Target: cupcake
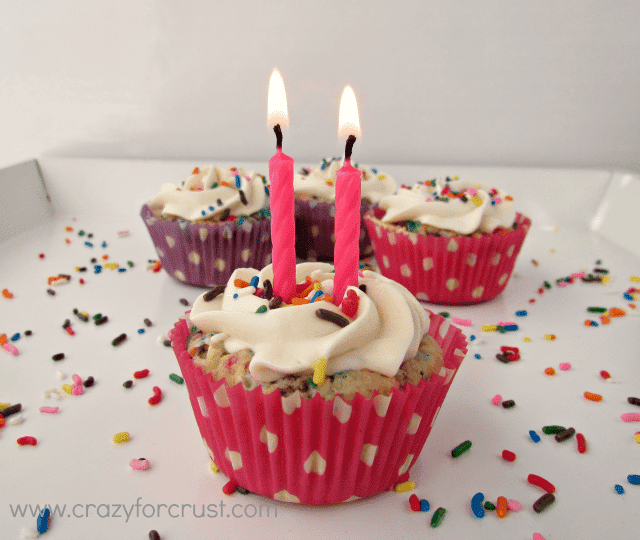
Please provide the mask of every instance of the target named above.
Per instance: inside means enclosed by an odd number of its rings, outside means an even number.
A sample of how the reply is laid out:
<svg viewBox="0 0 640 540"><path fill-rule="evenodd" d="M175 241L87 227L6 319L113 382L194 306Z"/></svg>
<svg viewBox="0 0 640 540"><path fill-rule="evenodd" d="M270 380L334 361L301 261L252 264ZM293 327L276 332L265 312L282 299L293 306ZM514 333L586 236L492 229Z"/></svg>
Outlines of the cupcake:
<svg viewBox="0 0 640 540"><path fill-rule="evenodd" d="M225 287L211 289L196 300L191 311L171 331L172 346L185 379L197 424L212 461L236 486L271 499L307 504L332 504L372 496L404 480L417 459L466 352L466 341L460 330L435 313L427 312L404 287L371 271L360 272L358 287L349 287L340 308L331 303L334 273L332 264L309 261L296 266L297 297L287 306L273 293L271 265L261 271L245 268L236 270Z"/></svg>
<svg viewBox="0 0 640 540"><path fill-rule="evenodd" d="M322 164L310 168L302 168L294 177L296 237L296 254L299 259L306 260L333 262L335 241L334 226L336 212L335 201L337 171L343 166L343 159L334 158L330 160L323 159ZM361 216L371 209L383 196L394 193L397 186L392 178L374 168L365 167L355 164L354 166L362 171L361 184ZM364 222L360 224L360 260L373 256L373 250Z"/></svg>
<svg viewBox="0 0 640 540"><path fill-rule="evenodd" d="M505 289L512 273L515 262L531 223L530 219L515 211L512 197L499 190L472 181L446 178L424 181L412 187L402 186L395 195L382 198L374 209L365 216L365 222L374 247L376 261L383 275L403 285L420 300L437 304L459 305L480 303L493 299Z"/></svg>
<svg viewBox="0 0 640 540"><path fill-rule="evenodd" d="M195 168L189 177L179 185L164 184L160 193L143 206L141 213L163 267L170 276L182 283L204 287L225 284L235 269L241 267L261 268L270 263L271 256L269 194L266 178L256 173L238 168L221 168L210 165L201 169Z"/></svg>

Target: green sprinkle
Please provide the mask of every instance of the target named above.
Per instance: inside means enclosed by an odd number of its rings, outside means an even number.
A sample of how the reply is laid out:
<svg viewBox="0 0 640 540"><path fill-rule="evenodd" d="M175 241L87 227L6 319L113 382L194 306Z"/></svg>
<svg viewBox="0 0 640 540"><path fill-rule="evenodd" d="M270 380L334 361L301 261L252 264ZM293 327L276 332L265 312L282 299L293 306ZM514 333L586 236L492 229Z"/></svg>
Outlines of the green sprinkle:
<svg viewBox="0 0 640 540"><path fill-rule="evenodd" d="M92 317L94 321L96 321L102 317L102 315L103 314L99 313L97 314Z"/></svg>
<svg viewBox="0 0 640 540"><path fill-rule="evenodd" d="M169 375L170 380L171 380L178 384L182 384L184 383L184 379L178 375L173 373Z"/></svg>
<svg viewBox="0 0 640 540"><path fill-rule="evenodd" d="M447 318L451 315L447 312L440 312L439 315L445 318Z"/></svg>
<svg viewBox="0 0 640 540"><path fill-rule="evenodd" d="M548 426L544 426L542 429L543 433L548 434L555 434L560 433L566 430L566 428L562 426L554 425L550 425Z"/></svg>
<svg viewBox="0 0 640 540"><path fill-rule="evenodd" d="M438 527L441 523L444 518L446 511L443 507L439 507L434 513L434 514L431 520L431 527L434 528Z"/></svg>
<svg viewBox="0 0 640 540"><path fill-rule="evenodd" d="M507 332L506 328L503 326L497 325L496 329L499 333L503 333L503 334Z"/></svg>
<svg viewBox="0 0 640 540"><path fill-rule="evenodd" d="M127 261L128 266L132 268L134 265L133 261Z"/></svg>
<svg viewBox="0 0 640 540"><path fill-rule="evenodd" d="M488 501L487 500L484 504L484 509L488 511L493 511L497 508L496 507L492 502Z"/></svg>
<svg viewBox="0 0 640 540"><path fill-rule="evenodd" d="M317 388L317 385L314 383L312 378L309 378L307 382L310 387L313 388Z"/></svg>
<svg viewBox="0 0 640 540"><path fill-rule="evenodd" d="M80 230L78 233L79 236L83 236L85 233L85 231L84 230Z"/></svg>
<svg viewBox="0 0 640 540"><path fill-rule="evenodd" d="M595 313L603 313L607 311L607 309L602 307L588 307L587 310L588 312Z"/></svg>
<svg viewBox="0 0 640 540"><path fill-rule="evenodd" d="M551 289L552 287L551 283L550 283L547 281L544 282L544 287L548 289Z"/></svg>
<svg viewBox="0 0 640 540"><path fill-rule="evenodd" d="M268 309L266 305L261 305L256 311L256 313L265 313L267 310Z"/></svg>
<svg viewBox="0 0 640 540"><path fill-rule="evenodd" d="M470 449L472 445L472 441L468 440L462 443L452 450L451 453L454 458L458 457Z"/></svg>

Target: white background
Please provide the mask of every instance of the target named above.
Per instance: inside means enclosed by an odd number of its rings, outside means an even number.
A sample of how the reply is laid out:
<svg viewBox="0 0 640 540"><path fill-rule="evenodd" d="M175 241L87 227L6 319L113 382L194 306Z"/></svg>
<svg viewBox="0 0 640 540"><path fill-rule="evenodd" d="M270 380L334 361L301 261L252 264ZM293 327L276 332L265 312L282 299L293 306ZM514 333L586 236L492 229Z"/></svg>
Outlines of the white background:
<svg viewBox="0 0 640 540"><path fill-rule="evenodd" d="M292 128L285 135L285 150L297 160L312 162L343 151L336 134L339 97L344 85L352 84L359 100L363 133L354 154L359 160L377 163L600 167L640 171L640 5L637 1L559 0L487 0L480 2L453 0L341 2L265 1L91 0L55 2L48 0L4 0L0 5L0 167L41 156L174 158L266 161L274 148L273 134L266 128L266 93L269 74L276 65L282 72L288 92Z"/></svg>

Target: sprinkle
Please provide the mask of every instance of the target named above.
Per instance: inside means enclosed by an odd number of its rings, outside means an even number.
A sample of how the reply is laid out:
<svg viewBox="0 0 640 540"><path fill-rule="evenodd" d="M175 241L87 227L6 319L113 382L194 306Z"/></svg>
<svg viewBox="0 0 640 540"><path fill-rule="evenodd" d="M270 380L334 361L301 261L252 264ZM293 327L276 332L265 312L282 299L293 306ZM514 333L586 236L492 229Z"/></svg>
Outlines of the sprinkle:
<svg viewBox="0 0 640 540"><path fill-rule="evenodd" d="M496 508L498 517L500 518L504 518L506 516L508 508L508 502L505 496L499 496L497 500Z"/></svg>
<svg viewBox="0 0 640 540"><path fill-rule="evenodd" d="M413 491L415 488L415 483L412 481L404 481L406 482L401 482L395 485L394 490L396 492L406 492Z"/></svg>
<svg viewBox="0 0 640 540"><path fill-rule="evenodd" d="M546 341L552 341L556 339L556 336L553 334L545 334L545 336L544 336Z"/></svg>
<svg viewBox="0 0 640 540"><path fill-rule="evenodd" d="M472 446L472 442L469 440L467 440L458 445L458 446L451 451L452 458L456 458L460 456L469 450Z"/></svg>
<svg viewBox="0 0 640 540"><path fill-rule="evenodd" d="M162 392L160 388L154 385L153 390L154 394L150 399L149 397L148 403L151 405L155 405L161 402L162 398Z"/></svg>
<svg viewBox="0 0 640 540"><path fill-rule="evenodd" d="M130 440L130 436L128 432L118 432L120 433L116 433L113 437L113 442L117 444L129 441Z"/></svg>
<svg viewBox="0 0 640 540"><path fill-rule="evenodd" d="M518 512L522 509L522 506L520 502L514 499L508 499L508 509L509 511Z"/></svg>
<svg viewBox="0 0 640 540"><path fill-rule="evenodd" d="M176 383L181 385L184 383L184 379L178 375L174 373L173 373L169 375L170 380L171 380Z"/></svg>
<svg viewBox="0 0 640 540"><path fill-rule="evenodd" d="M143 369L145 370L142 370L134 372L134 378L137 379L141 379L145 378L149 375L150 371L147 369Z"/></svg>
<svg viewBox="0 0 640 540"><path fill-rule="evenodd" d="M107 322L108 322L108 318L105 314L105 316L101 316L97 319L95 319L94 323L96 326L101 325Z"/></svg>
<svg viewBox="0 0 640 540"><path fill-rule="evenodd" d="M412 494L409 498L409 503L411 510L415 512L420 511L420 501L417 496L416 494Z"/></svg>
<svg viewBox="0 0 640 540"><path fill-rule="evenodd" d="M327 365L327 358L320 357L313 362L313 371L314 369L313 378L313 383L319 386L324 383Z"/></svg>
<svg viewBox="0 0 640 540"><path fill-rule="evenodd" d="M134 459L129 462L130 467L134 469L135 470L139 470L143 471L149 469L150 465L149 461L143 458L139 458L141 459Z"/></svg>
<svg viewBox="0 0 640 540"><path fill-rule="evenodd" d="M161 538L159 534L156 530L151 530L148 536L149 540L161 540Z"/></svg>
<svg viewBox="0 0 640 540"><path fill-rule="evenodd" d="M493 511L496 509L495 505L491 502L489 501L485 501L483 508L488 511Z"/></svg>
<svg viewBox="0 0 640 540"><path fill-rule="evenodd" d="M35 437L29 436L24 436L17 439L17 444L21 446L29 445L32 446L36 446L37 444L37 440Z"/></svg>
<svg viewBox="0 0 640 540"><path fill-rule="evenodd" d="M588 312L595 313L604 313L608 310L606 308L602 307L588 307L587 310Z"/></svg>
<svg viewBox="0 0 640 540"><path fill-rule="evenodd" d="M620 416L620 417L623 422L629 422L640 421L640 413L625 413ZM3 411L0 411L0 414L4 415Z"/></svg>
<svg viewBox="0 0 640 540"><path fill-rule="evenodd" d="M90 376L82 383L85 388L87 388L91 387L95 384L95 380L93 376Z"/></svg>
<svg viewBox="0 0 640 540"><path fill-rule="evenodd" d="M69 384L63 384L61 388L64 392L70 395L74 394L73 393L73 386Z"/></svg>
<svg viewBox="0 0 640 540"><path fill-rule="evenodd" d="M527 314L528 314L526 310L518 310L520 311L516 311L515 314L516 316L521 317L527 316Z"/></svg>
<svg viewBox="0 0 640 540"><path fill-rule="evenodd" d="M423 512L428 512L430 508L430 504L428 500L424 499L421 499L420 502L420 511Z"/></svg>
<svg viewBox="0 0 640 540"><path fill-rule="evenodd" d="M612 317L619 317L624 316L627 314L624 310L617 308L614 307L609 310L609 316Z"/></svg>
<svg viewBox="0 0 640 540"><path fill-rule="evenodd" d="M113 345L111 346L117 346L127 339L127 335L124 333L123 333L111 341L113 342L110 343Z"/></svg>
<svg viewBox="0 0 640 540"><path fill-rule="evenodd" d="M225 287L224 285L220 285L210 290L203 295L203 300L206 302L210 302L225 291Z"/></svg>
<svg viewBox="0 0 640 540"><path fill-rule="evenodd" d="M555 493L555 486L548 481L541 477L537 475L533 474L529 474L527 479L529 483L536 486L541 488L549 494Z"/></svg>
<svg viewBox="0 0 640 540"><path fill-rule="evenodd" d="M511 408L515 406L515 401L513 400L509 400L502 402L502 406L506 409Z"/></svg>
<svg viewBox="0 0 640 540"><path fill-rule="evenodd" d="M557 425L551 425L547 426L544 426L542 429L543 433L547 434L547 435L559 433L567 429L565 427Z"/></svg>
<svg viewBox="0 0 640 540"><path fill-rule="evenodd" d="M128 380L123 383L123 387L127 388L128 389L132 387L134 381Z"/></svg>
<svg viewBox="0 0 640 540"><path fill-rule="evenodd" d="M187 306L189 306L189 303L187 299L183 298L182 297L179 301L182 305Z"/></svg>
<svg viewBox="0 0 640 540"><path fill-rule="evenodd" d="M602 396L598 394L596 394L589 392L584 392L584 397L589 400L597 402L602 401Z"/></svg>
<svg viewBox="0 0 640 540"><path fill-rule="evenodd" d="M484 495L482 492L478 492L472 497L471 502L471 509L473 513L476 517L480 519L485 516L485 511L482 506L484 499Z"/></svg>
<svg viewBox="0 0 640 540"><path fill-rule="evenodd" d="M571 364L566 362L559 364L559 366L560 370L565 371L567 371L571 369Z"/></svg>
<svg viewBox="0 0 640 540"><path fill-rule="evenodd" d="M502 453L502 458L507 461L512 462L516 460L516 454L510 451L505 449Z"/></svg>
<svg viewBox="0 0 640 540"><path fill-rule="evenodd" d="M14 356L18 356L19 355L19 351L15 345L8 343L2 344L2 348Z"/></svg>
<svg viewBox="0 0 640 540"><path fill-rule="evenodd" d="M615 490L617 494L622 495L624 494L624 489L622 485L618 484L617 483L614 487Z"/></svg>
<svg viewBox="0 0 640 540"><path fill-rule="evenodd" d="M472 321L468 319L462 319L454 317L451 320L452 323L457 324L463 326L470 326L472 325Z"/></svg>
<svg viewBox="0 0 640 540"><path fill-rule="evenodd" d="M546 369L545 370L545 374L551 376L555 375L556 372L555 372L554 368L550 367Z"/></svg>
<svg viewBox="0 0 640 540"><path fill-rule="evenodd" d="M488 332L492 332L497 330L497 326L495 325L483 325L481 329L483 331Z"/></svg>
<svg viewBox="0 0 640 540"><path fill-rule="evenodd" d="M558 442L562 442L571 438L575 433L575 429L572 427L569 428L555 435L554 439Z"/></svg>
<svg viewBox="0 0 640 540"><path fill-rule="evenodd" d="M555 502L555 496L551 493L547 493L542 496L533 504L533 508L536 513L540 513Z"/></svg>
<svg viewBox="0 0 640 540"><path fill-rule="evenodd" d="M432 528L437 528L441 523L444 518L446 511L442 506L435 511L430 524Z"/></svg>
<svg viewBox="0 0 640 540"><path fill-rule="evenodd" d="M339 314L329 310L322 308L320 308L315 311L315 314L319 319L328 321L333 323L341 327L346 327L349 323L348 319Z"/></svg>
<svg viewBox="0 0 640 540"><path fill-rule="evenodd" d="M492 399L492 404L498 406L496 405L500 405L502 402L502 397L500 394L496 394Z"/></svg>
<svg viewBox="0 0 640 540"><path fill-rule="evenodd" d="M582 454L586 452L587 448L587 445L586 440L583 434L579 432L576 436L577 442L577 446L578 452Z"/></svg>
<svg viewBox="0 0 640 540"><path fill-rule="evenodd" d="M48 407L44 406L39 408L39 411L43 413L54 414L58 412L59 411L59 407Z"/></svg>
<svg viewBox="0 0 640 540"><path fill-rule="evenodd" d="M640 398L634 397L628 397L627 399L628 403L633 405L640 406Z"/></svg>
<svg viewBox="0 0 640 540"><path fill-rule="evenodd" d="M231 495L237 488L237 484L232 480L231 480L225 484L222 489L223 493L227 495Z"/></svg>
<svg viewBox="0 0 640 540"><path fill-rule="evenodd" d="M11 405L6 407L1 410L0 411L0 416L1 416L6 419L10 416L19 412L23 409L21 403L16 403L18 404Z"/></svg>
<svg viewBox="0 0 640 540"><path fill-rule="evenodd" d="M256 313L260 314L263 313L267 312L267 308L268 309L266 305L262 305L257 308Z"/></svg>
<svg viewBox="0 0 640 540"><path fill-rule="evenodd" d="M10 299L14 297L14 296L7 288L3 289L2 294L5 298Z"/></svg>
<svg viewBox="0 0 640 540"><path fill-rule="evenodd" d="M215 473L219 473L220 471L219 469L213 461L211 459L210 465L211 471Z"/></svg>
<svg viewBox="0 0 640 540"><path fill-rule="evenodd" d="M627 480L630 484L635 485L640 485L640 475L634 474L632 474L627 476Z"/></svg>

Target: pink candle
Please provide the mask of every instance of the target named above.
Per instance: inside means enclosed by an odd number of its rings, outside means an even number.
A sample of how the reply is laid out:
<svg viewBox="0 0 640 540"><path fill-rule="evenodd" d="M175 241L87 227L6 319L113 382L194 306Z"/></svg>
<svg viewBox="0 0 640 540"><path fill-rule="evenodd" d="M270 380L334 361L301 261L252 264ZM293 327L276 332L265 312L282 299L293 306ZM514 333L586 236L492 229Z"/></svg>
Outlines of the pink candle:
<svg viewBox="0 0 640 540"><path fill-rule="evenodd" d="M289 303L295 291L296 278L295 273L296 264L295 243L295 203L293 185L294 160L282 152L282 135L280 124L288 125L288 118L286 96L283 82L279 72L275 68L270 78L268 97L268 124L274 128L277 139L277 152L269 161L271 224L273 279L274 296L281 296L284 302Z"/></svg>
<svg viewBox="0 0 640 540"><path fill-rule="evenodd" d="M332 297L333 302L336 306L340 305L348 286L358 287L359 251L361 192L361 172L352 166L350 161L352 148L357 136L361 136L357 106L355 95L351 87L347 85L343 92L340 105L339 122L339 135L348 135L345 151L345 161L343 167L337 172L335 202L336 206L334 262L335 268L334 289Z"/></svg>

